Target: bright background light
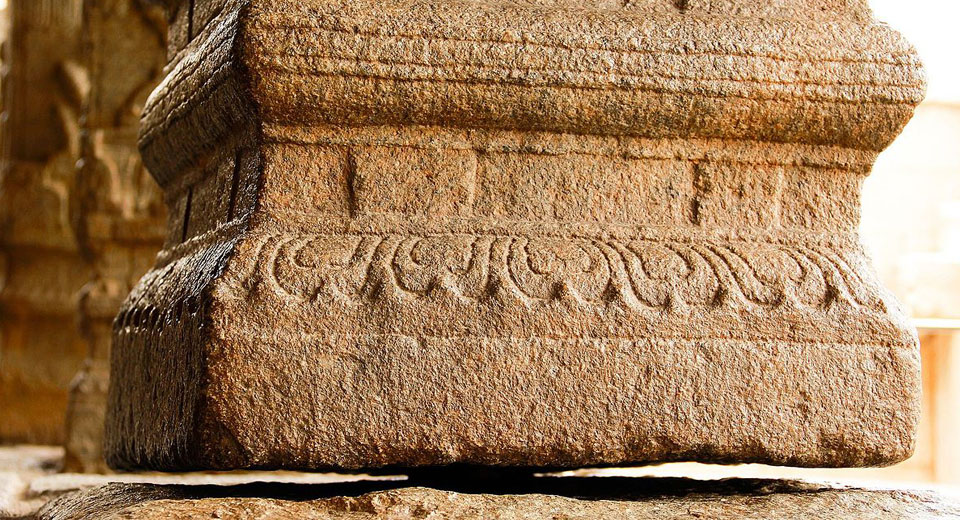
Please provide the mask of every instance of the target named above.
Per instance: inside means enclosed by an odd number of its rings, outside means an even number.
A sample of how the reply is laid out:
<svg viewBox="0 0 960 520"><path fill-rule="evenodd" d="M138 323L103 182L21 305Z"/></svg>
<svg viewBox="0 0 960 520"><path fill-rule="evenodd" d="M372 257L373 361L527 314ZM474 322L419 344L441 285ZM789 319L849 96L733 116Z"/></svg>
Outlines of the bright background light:
<svg viewBox="0 0 960 520"><path fill-rule="evenodd" d="M916 454L910 461L884 470L867 470L872 477L953 485L960 489L960 380L960 66L960 28L960 0L870 0L876 17L901 32L918 50L928 77L928 94L911 121L890 148L881 154L873 171L864 184L861 236L874 258L874 263L885 285L893 291L920 329L924 392L922 417Z"/></svg>
<svg viewBox="0 0 960 520"><path fill-rule="evenodd" d="M869 0L877 19L886 22L906 36L909 41L913 43L924 62L929 81L928 99L932 101L943 101L960 102L960 27L960 0Z"/></svg>

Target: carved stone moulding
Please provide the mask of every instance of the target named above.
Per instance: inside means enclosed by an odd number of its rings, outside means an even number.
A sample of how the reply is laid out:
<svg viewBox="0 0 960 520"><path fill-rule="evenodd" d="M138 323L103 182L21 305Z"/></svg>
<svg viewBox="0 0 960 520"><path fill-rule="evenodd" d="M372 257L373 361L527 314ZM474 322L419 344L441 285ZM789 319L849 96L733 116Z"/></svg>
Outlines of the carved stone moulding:
<svg viewBox="0 0 960 520"><path fill-rule="evenodd" d="M922 72L912 47L855 1L785 2L562 2L549 8L539 2L262 0L201 2L172 8L172 62L142 116L141 147L145 162L165 192L171 215L167 242L158 262L131 293L115 322L106 452L111 465L165 470L250 468L347 469L465 464L558 467L687 461L822 466L882 465L905 459L913 449L919 410L919 358L915 333L870 267L857 237L860 186L878 153L893 140L923 96Z"/></svg>

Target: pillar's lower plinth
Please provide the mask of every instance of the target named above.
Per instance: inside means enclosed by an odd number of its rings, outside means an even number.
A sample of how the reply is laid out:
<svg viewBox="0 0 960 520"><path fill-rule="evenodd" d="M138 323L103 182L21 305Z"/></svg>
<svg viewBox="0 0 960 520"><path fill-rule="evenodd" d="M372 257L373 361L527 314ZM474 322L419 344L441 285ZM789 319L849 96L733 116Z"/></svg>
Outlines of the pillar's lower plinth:
<svg viewBox="0 0 960 520"><path fill-rule="evenodd" d="M140 147L171 208L169 237L157 263L128 298L115 323L106 453L112 466L168 470L257 468L350 469L460 464L551 468L689 461L817 466L888 465L910 456L919 414L919 359L914 331L875 276L857 236L860 185L876 156L897 134L922 96L923 84L914 52L894 33L851 6L742 9L693 5L680 12L670 1L610 10L525 7L493 8L470 2L333 7L324 1L228 2L207 24L196 23L145 113Z"/></svg>

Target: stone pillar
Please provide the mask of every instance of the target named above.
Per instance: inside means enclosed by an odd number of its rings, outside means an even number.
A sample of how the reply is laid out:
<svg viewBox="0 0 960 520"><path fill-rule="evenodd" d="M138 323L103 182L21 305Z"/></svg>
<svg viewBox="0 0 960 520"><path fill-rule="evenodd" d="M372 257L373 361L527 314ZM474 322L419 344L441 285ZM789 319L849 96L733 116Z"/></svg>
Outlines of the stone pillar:
<svg viewBox="0 0 960 520"><path fill-rule="evenodd" d="M105 469L101 449L109 370L109 353L112 323L123 299L154 261L163 241L165 217L161 191L143 167L136 144L139 117L147 97L159 81L166 59L166 21L161 8L147 5L143 0L86 0L83 4L84 65L89 74L91 94L85 108L81 136L81 160L72 208L77 237L85 258L92 268L92 278L80 295L79 322L90 349L83 369L75 380L69 409L66 466L71 471L101 471Z"/></svg>
<svg viewBox="0 0 960 520"><path fill-rule="evenodd" d="M139 140L145 163L164 191L170 212L166 243L157 263L130 294L115 322L105 455L112 466L169 470L200 468L349 468L464 464L562 467L678 461L823 466L885 465L907 458L914 447L920 387L917 335L870 268L857 236L860 186L876 157L897 135L924 94L923 76L914 50L890 28L873 20L864 0L587 1L195 0L175 2L170 73L148 101Z"/></svg>
<svg viewBox="0 0 960 520"><path fill-rule="evenodd" d="M79 254L69 220L69 200L79 156L79 113L90 86L79 60L81 12L81 0L9 0L10 27L8 75L4 82L4 139L0 177L0 247L3 277L0 299L0 442L62 443L69 384L87 352L75 321L76 295L90 274Z"/></svg>

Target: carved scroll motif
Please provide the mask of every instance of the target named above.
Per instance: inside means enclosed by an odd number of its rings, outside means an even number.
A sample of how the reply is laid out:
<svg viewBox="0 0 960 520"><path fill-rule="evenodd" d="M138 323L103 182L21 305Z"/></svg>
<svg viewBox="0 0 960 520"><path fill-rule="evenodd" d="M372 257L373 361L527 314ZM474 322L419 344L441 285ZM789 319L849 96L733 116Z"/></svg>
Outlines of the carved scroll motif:
<svg viewBox="0 0 960 520"><path fill-rule="evenodd" d="M723 243L638 240L594 240L582 238L537 238L491 235L380 236L354 235L270 236L260 257L262 272L277 292L301 302L344 301L359 302L386 292L405 298L435 298L445 293L466 300L483 301L504 292L528 304L569 298L582 304L599 306L619 302L629 307L665 310L680 307L717 307L727 305L746 305L824 309L836 305L884 310L875 288L868 285L849 264L842 253L826 247L811 247L764 243Z"/></svg>

